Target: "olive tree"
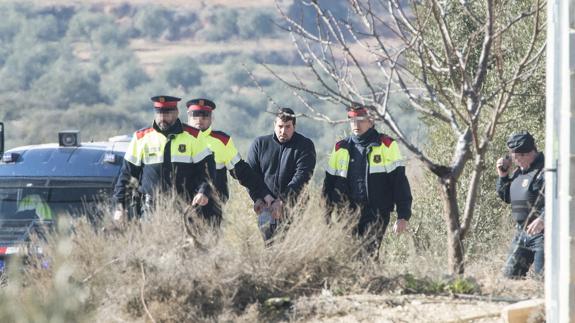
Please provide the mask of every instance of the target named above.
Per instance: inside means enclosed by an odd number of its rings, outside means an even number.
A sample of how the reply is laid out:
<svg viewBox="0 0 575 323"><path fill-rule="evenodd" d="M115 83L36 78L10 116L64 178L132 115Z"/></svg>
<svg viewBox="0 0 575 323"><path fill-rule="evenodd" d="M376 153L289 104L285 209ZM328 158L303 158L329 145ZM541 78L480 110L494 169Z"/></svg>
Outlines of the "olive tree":
<svg viewBox="0 0 575 323"><path fill-rule="evenodd" d="M470 230L482 175L486 167L485 158L498 126L509 108L525 101L526 93L534 90L541 96L545 88L532 85L542 80L545 40L544 2L540 0L530 1L484 0L478 1L426 0L407 2L396 0L348 0L348 17L344 19L335 17L326 6L316 0L302 1L315 12L315 24L312 30L277 7L285 21L294 45L312 77L295 74L293 78L283 77L268 66L268 70L290 87L295 95L310 109L314 118L333 123L338 121L318 112L308 103L306 97L312 96L340 107L359 105L367 106L373 115L391 129L395 137L436 177L443 206L442 211L447 232L448 270L455 275L464 272L464 239ZM409 101L409 109L415 110L430 129L440 129L445 155L438 157L423 144L414 140L397 121L402 109L389 109L391 95L402 96ZM462 181L463 170L468 177Z"/></svg>

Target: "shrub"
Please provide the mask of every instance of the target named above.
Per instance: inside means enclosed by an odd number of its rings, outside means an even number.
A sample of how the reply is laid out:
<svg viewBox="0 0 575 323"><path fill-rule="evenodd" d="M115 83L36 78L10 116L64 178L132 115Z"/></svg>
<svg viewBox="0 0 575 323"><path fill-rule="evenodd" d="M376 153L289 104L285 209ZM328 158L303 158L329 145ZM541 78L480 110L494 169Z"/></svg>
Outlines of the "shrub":
<svg viewBox="0 0 575 323"><path fill-rule="evenodd" d="M114 68L109 74L104 76L102 80L102 88L103 94L112 99L125 92L130 91L141 85L150 81L150 79L144 70L137 63L131 62L127 62Z"/></svg>
<svg viewBox="0 0 575 323"><path fill-rule="evenodd" d="M204 73L193 58L188 56L180 56L168 61L161 74L169 86L176 88L179 87L186 89L201 84Z"/></svg>
<svg viewBox="0 0 575 323"><path fill-rule="evenodd" d="M210 41L222 41L230 39L238 34L238 28L237 24L238 18L238 10L221 7L214 7L216 8L204 9L204 12L208 11L209 15L207 19L207 23L199 34L200 38Z"/></svg>
<svg viewBox="0 0 575 323"><path fill-rule="evenodd" d="M156 39L164 35L172 23L173 17L173 13L169 10L161 6L145 6L138 10L133 23L135 28L141 36L152 39Z"/></svg>
<svg viewBox="0 0 575 323"><path fill-rule="evenodd" d="M60 55L60 49L55 45L43 43L36 44L32 44L30 39L17 37L14 41L15 43L13 46L12 54L6 58L6 62L0 72L0 78L4 81L0 83L0 91L5 91L28 90L33 82L43 75Z"/></svg>
<svg viewBox="0 0 575 323"><path fill-rule="evenodd" d="M273 15L270 11L258 9L251 10L246 10L242 11L242 18L237 20L237 27L239 36L244 39L256 39L273 36L276 32L277 28L273 21Z"/></svg>
<svg viewBox="0 0 575 323"><path fill-rule="evenodd" d="M100 92L100 74L94 70L80 66L72 62L61 59L53 65L50 71L33 83L34 92L46 101L50 102L58 108L67 108L72 104L84 104L89 105L105 101Z"/></svg>
<svg viewBox="0 0 575 323"><path fill-rule="evenodd" d="M98 13L85 10L78 12L71 18L67 32L67 36L73 39L82 40L91 40L92 32L98 29L102 26L107 25L114 25L114 22L112 18L102 13Z"/></svg>

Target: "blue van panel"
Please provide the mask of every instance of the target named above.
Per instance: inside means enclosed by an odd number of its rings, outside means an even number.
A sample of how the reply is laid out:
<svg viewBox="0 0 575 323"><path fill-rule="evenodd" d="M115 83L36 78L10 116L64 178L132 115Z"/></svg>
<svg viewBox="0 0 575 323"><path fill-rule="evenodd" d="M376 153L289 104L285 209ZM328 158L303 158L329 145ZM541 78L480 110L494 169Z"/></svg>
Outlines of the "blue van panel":
<svg viewBox="0 0 575 323"><path fill-rule="evenodd" d="M12 150L9 152L18 154L17 162L7 163L0 163L0 176L15 177L23 176L26 177L114 177L118 175L123 159L123 152L113 152L116 156L113 164L104 161L104 155L111 152L104 147L46 147L23 150Z"/></svg>

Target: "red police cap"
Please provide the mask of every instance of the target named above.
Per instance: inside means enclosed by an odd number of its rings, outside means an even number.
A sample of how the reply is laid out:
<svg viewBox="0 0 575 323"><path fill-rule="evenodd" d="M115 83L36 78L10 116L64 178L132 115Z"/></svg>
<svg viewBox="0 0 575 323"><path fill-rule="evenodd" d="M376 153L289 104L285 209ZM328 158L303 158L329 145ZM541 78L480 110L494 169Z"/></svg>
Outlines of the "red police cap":
<svg viewBox="0 0 575 323"><path fill-rule="evenodd" d="M188 111L211 111L216 109L216 106L214 102L208 99L198 98L200 99L195 99L189 100L186 104Z"/></svg>
<svg viewBox="0 0 575 323"><path fill-rule="evenodd" d="M366 107L358 106L352 106L347 109L348 112L347 113L348 118L351 118L368 116L368 111Z"/></svg>
<svg viewBox="0 0 575 323"><path fill-rule="evenodd" d="M181 99L181 98L170 96L155 96L150 99L154 102L154 108L157 110L166 111L173 110L177 110L177 104Z"/></svg>

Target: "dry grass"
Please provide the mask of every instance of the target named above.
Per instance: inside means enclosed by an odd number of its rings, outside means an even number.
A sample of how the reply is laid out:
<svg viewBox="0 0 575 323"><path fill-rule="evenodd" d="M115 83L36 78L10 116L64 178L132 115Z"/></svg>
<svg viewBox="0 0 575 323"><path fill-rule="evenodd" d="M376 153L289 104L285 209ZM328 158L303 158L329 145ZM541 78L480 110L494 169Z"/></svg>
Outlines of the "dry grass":
<svg viewBox="0 0 575 323"><path fill-rule="evenodd" d="M173 198L162 200L154 217L147 221L127 224L121 228L108 223L97 229L84 221L73 221L73 233L62 228L49 241L44 258L32 261L23 274L11 273L9 282L0 293L0 321L42 322L55 321L144 321L167 322L303 320L324 316L337 315L321 305L328 298L330 302L345 301L347 295L372 293L388 295L392 300L405 293L446 293L450 282L442 277L444 259L422 253L414 247L412 234L396 237L388 233L383 251L384 258L377 262L360 256L360 242L349 234L350 219L326 225L316 192L309 193L309 198L291 211L293 218L289 230L281 232L276 242L269 248L264 247L247 194L234 183L231 202L226 205L223 227L219 234L202 226L199 220L195 222L203 233L200 238L203 247L198 249L184 229L185 205ZM486 262L469 264L470 271L475 277L478 287L473 293L521 298L541 293L541 282L530 280L518 282L502 279L495 265ZM41 269L42 262L49 259L49 269ZM379 304L393 307L393 300ZM324 309L312 310L315 305Z"/></svg>

